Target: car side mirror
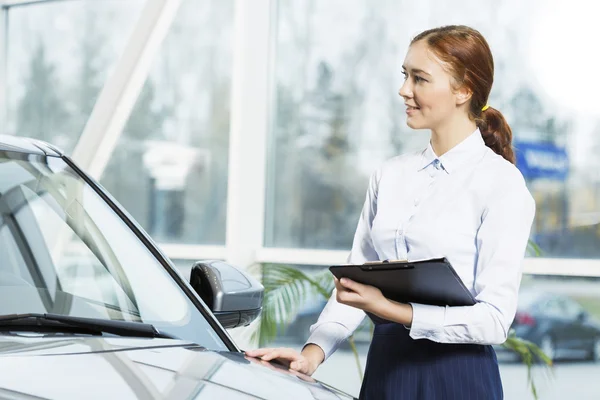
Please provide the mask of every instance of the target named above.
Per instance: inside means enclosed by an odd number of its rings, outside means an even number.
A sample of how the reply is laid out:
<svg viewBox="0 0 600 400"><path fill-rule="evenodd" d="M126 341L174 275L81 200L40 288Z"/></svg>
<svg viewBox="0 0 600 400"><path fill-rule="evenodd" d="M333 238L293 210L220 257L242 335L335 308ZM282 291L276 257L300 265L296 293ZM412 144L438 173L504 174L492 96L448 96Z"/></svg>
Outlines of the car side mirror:
<svg viewBox="0 0 600 400"><path fill-rule="evenodd" d="M249 325L261 312L264 291L264 287L255 278L235 267L222 261L212 260L203 260L195 263L192 268L190 280L191 285L208 306L224 328L231 328Z"/></svg>

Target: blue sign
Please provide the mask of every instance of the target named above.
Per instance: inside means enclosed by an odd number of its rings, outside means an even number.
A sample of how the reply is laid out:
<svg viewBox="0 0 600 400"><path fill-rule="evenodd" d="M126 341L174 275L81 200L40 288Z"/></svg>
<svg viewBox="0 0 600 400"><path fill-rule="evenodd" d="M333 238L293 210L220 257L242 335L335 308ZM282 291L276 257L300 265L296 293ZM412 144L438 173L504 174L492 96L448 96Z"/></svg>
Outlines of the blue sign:
<svg viewBox="0 0 600 400"><path fill-rule="evenodd" d="M549 143L515 142L514 146L517 163L516 165L526 179L544 178L564 181L568 175L569 167L569 160L565 149Z"/></svg>

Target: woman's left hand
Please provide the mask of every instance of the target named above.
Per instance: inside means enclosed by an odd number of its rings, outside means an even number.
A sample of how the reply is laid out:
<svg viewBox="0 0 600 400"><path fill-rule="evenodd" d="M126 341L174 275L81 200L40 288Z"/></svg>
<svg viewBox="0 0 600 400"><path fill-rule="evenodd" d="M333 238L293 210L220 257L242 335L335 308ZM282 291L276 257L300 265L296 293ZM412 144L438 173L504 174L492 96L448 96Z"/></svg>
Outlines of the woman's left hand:
<svg viewBox="0 0 600 400"><path fill-rule="evenodd" d="M338 302L344 304L378 315L378 311L384 307L389 300L383 296L382 292L376 287L356 282L346 278L339 280L334 276L334 282L337 290L337 294L336 298Z"/></svg>

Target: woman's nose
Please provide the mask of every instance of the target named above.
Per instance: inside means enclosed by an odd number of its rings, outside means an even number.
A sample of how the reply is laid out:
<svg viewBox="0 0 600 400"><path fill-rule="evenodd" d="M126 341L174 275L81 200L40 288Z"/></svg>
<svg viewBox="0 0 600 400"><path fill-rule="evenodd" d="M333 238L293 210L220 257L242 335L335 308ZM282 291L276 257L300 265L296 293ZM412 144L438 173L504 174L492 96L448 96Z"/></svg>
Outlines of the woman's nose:
<svg viewBox="0 0 600 400"><path fill-rule="evenodd" d="M399 95L404 98L408 98L412 97L412 91L409 84L408 80L409 79L405 80L403 84L400 88L398 92Z"/></svg>

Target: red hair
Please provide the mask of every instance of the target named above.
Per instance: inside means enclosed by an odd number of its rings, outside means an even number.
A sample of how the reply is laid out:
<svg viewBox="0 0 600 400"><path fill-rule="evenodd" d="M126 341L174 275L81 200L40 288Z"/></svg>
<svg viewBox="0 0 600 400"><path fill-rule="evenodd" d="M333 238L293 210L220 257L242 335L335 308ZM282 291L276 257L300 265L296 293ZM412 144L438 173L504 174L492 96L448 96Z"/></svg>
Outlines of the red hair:
<svg viewBox="0 0 600 400"><path fill-rule="evenodd" d="M515 158L512 146L512 130L501 113L492 107L482 110L487 104L489 94L493 83L494 67L493 57L488 44L482 35L476 30L466 26L451 25L432 29L422 32L413 39L411 44L423 40L429 48L445 65L447 69L454 77L457 87L466 87L471 93L469 113L469 118L475 121L487 146L510 162L515 164Z"/></svg>

